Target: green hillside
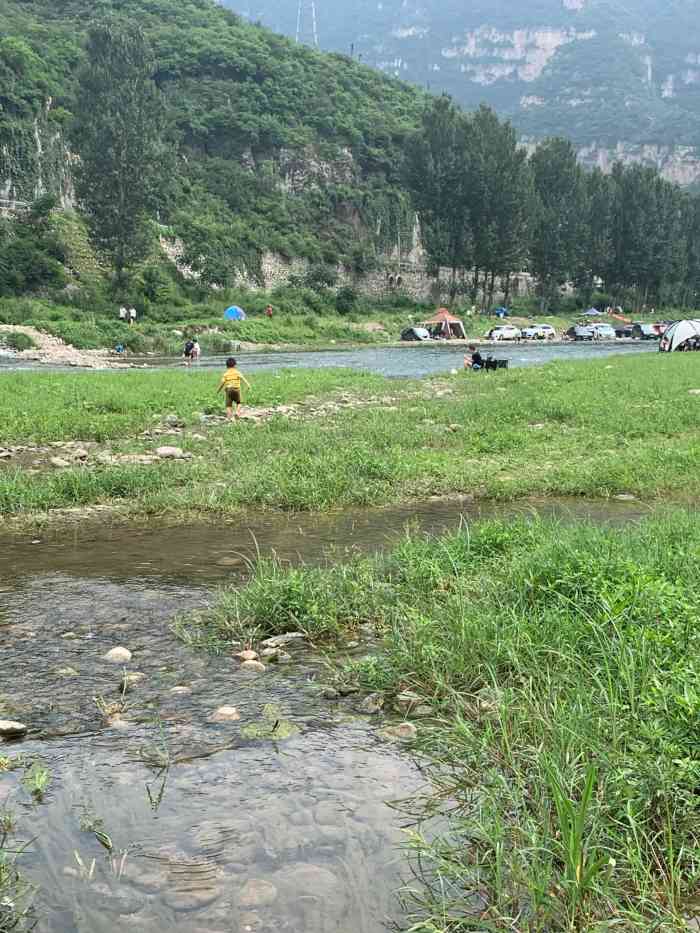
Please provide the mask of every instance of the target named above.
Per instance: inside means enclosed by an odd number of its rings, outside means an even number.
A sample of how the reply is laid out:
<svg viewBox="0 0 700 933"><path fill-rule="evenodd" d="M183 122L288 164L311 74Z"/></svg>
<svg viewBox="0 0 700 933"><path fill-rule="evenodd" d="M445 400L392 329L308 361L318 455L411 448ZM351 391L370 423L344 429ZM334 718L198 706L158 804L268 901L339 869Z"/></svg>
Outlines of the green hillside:
<svg viewBox="0 0 700 933"><path fill-rule="evenodd" d="M256 273L262 249L307 258L320 267L342 260L361 268L390 227L378 221L397 212L404 202L397 189L399 158L407 133L415 127L422 104L420 93L340 56L317 53L248 23L209 0L115 0L109 3L0 0L0 197L31 200L42 188L70 198L64 130L70 119L85 28L94 15L112 11L137 19L152 45L158 65L155 78L166 99L179 141L178 193L173 207L159 220L186 243L187 259L212 281L225 281L236 269Z"/></svg>

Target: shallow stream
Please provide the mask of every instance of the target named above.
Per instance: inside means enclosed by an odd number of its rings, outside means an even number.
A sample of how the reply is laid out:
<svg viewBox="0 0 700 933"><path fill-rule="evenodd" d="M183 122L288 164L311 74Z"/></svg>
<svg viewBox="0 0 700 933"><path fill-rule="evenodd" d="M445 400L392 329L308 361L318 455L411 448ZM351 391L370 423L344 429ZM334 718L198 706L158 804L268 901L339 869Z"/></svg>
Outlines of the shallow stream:
<svg viewBox="0 0 700 933"><path fill-rule="evenodd" d="M396 346L330 350L282 351L241 351L235 355L248 371L262 371L289 368L347 368L370 372L390 377L420 377L448 372L453 368L462 369L466 349L464 345L407 345L400 347ZM604 342L499 344L481 348L485 354L510 361L510 365L518 367L536 365L559 359L570 360L601 358L616 354L638 354L659 351L656 342L624 341ZM182 360L178 357L143 357L131 356L128 361L135 365L151 368L182 367ZM54 370L62 367L17 360L0 356L0 371L14 369ZM225 355L205 355L194 368L224 367Z"/></svg>
<svg viewBox="0 0 700 933"><path fill-rule="evenodd" d="M566 520L634 521L648 511L638 502L533 501L503 508L439 501L405 507L317 516L251 516L237 525L127 528L91 527L0 540L0 713L30 724L30 738L0 750L36 757L53 777L42 802L34 801L22 783L22 771L0 772L0 802L19 814L20 839L34 839L21 863L37 889L37 930L46 933L97 933L134 928L145 933L164 933L175 928L184 933L378 933L400 914L395 893L405 875L401 816L387 803L419 793L426 786L418 762L378 734L378 723L356 714L352 697L339 701L323 700L317 687L325 678L324 660L302 649L290 664L256 675L243 672L231 657L197 654L177 642L169 627L175 614L206 605L217 584L239 581L256 555L274 553L282 560L315 562L383 548L399 537L408 522L425 532L441 532L480 516L550 514ZM121 720L110 727L99 708L120 702L121 667L102 658L118 644L134 652L128 669L146 676L126 697ZM272 720L290 724L299 731L286 740L250 737L249 726L262 725L269 735ZM238 708L238 722L211 722L211 714L224 704ZM111 853L99 842L94 830L109 836Z"/></svg>

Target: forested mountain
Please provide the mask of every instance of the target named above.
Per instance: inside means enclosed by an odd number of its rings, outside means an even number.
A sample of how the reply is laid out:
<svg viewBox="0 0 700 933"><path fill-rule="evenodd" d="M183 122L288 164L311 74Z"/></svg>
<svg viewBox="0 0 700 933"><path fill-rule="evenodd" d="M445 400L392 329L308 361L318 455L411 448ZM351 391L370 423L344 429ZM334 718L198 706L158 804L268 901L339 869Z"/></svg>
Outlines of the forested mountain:
<svg viewBox="0 0 700 933"><path fill-rule="evenodd" d="M158 247L158 233L177 259L209 285L224 286L254 279L271 287L283 281L308 286L317 295L340 281L360 286L376 271L381 292L408 271L440 282L443 295L494 298L497 286L521 270L532 271L545 304L555 299L561 284L573 282L587 301L601 280L616 296L627 291L636 305L654 301L696 303L700 289L700 201L661 178L654 169L616 165L610 175L582 170L572 142L555 138L528 155L512 127L486 106L465 114L446 96L434 97L340 54L325 54L250 23L211 0L102 0L97 9L91 0L0 0L0 200L33 202L29 208L9 204L14 220L0 218L0 293L18 294L70 285L79 292L85 280L67 252L64 220L89 239L99 280L123 289L137 275L143 291L157 300L159 276L175 274ZM52 195L76 211L56 217ZM279 277L265 272L265 262L282 268Z"/></svg>
<svg viewBox="0 0 700 933"><path fill-rule="evenodd" d="M317 35L322 48L351 52L379 69L440 93L444 90L468 108L486 102L511 119L525 137L564 135L572 140L590 161L606 161L613 154L654 161L683 183L696 180L700 167L690 168L684 147L700 148L700 4L695 0L520 0L315 0ZM281 32L296 35L300 0L223 0L230 7ZM301 0L301 37L308 42L312 36L311 0Z"/></svg>
<svg viewBox="0 0 700 933"><path fill-rule="evenodd" d="M61 0L0 0L0 198L28 200L45 191L59 193L66 204L73 198L66 130L71 122L86 28L93 17L112 11L135 20L144 29L156 59L155 82L162 93L178 155L176 195L160 217L186 243L187 259L213 281L224 281L238 268L255 272L262 250L306 258L320 266L341 260L361 266L368 249L390 228L380 221L405 208L406 199L398 189L400 156L407 133L414 129L423 106L421 95L409 87L340 56L323 55L248 23L209 0Z"/></svg>

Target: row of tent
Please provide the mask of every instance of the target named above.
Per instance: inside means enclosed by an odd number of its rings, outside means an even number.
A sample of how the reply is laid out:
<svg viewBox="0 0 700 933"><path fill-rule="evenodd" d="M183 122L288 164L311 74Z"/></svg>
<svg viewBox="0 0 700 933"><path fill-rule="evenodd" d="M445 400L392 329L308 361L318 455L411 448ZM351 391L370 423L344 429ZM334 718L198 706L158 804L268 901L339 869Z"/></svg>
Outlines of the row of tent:
<svg viewBox="0 0 700 933"><path fill-rule="evenodd" d="M674 322L666 329L661 338L659 348L661 352L670 352L689 349L700 349L700 319L688 319Z"/></svg>

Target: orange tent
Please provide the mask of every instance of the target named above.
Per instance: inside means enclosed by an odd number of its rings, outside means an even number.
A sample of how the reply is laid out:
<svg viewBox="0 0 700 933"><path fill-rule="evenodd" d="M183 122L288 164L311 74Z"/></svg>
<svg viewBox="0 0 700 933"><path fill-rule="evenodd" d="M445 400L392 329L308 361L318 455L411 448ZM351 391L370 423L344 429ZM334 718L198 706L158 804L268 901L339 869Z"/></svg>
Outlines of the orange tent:
<svg viewBox="0 0 700 933"><path fill-rule="evenodd" d="M453 315L445 308L440 308L436 313L432 319L422 322L420 326L424 327L430 331L433 336L442 337L448 339L453 338L462 339L466 339L466 332L462 321Z"/></svg>

